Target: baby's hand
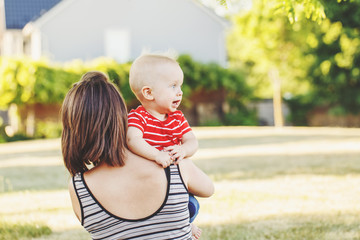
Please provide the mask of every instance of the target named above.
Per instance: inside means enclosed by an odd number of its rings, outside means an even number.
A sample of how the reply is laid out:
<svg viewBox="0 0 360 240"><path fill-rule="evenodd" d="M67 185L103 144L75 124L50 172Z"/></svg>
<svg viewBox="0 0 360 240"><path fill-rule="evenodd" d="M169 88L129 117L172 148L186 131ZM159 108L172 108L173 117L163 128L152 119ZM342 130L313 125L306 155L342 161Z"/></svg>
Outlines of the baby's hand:
<svg viewBox="0 0 360 240"><path fill-rule="evenodd" d="M171 157L170 159L170 154L169 152L159 151L159 152L156 157L155 160L157 164L158 164L164 168L168 167L172 162Z"/></svg>
<svg viewBox="0 0 360 240"><path fill-rule="evenodd" d="M175 161L175 164L178 164L179 162L180 161L186 157L186 153L182 147L181 145L175 145L171 146L164 148L164 150L169 152L171 157L171 160Z"/></svg>

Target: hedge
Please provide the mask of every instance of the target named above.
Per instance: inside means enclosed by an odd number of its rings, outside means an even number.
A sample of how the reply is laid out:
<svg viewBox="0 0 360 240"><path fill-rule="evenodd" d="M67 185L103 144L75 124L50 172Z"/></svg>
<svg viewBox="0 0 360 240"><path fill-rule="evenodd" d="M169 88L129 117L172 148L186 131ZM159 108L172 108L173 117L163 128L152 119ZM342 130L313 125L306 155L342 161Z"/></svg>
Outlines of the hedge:
<svg viewBox="0 0 360 240"><path fill-rule="evenodd" d="M0 57L0 107L6 108L11 104L24 105L38 103L46 104L49 103L61 103L74 82L77 82L84 73L91 70L97 70L107 73L110 79L117 85L128 105L137 103L136 98L131 91L128 80L131 63L117 63L115 60L106 58L99 58L89 62L84 62L77 60L61 64L55 64L45 60L35 61L28 58L18 58ZM226 101L230 107L229 114L239 115L239 110L243 116L247 115L245 106L252 96L252 89L246 84L244 75L238 70L224 68L217 64L213 63L202 63L195 61L188 55L182 55L177 59L184 73L184 81L183 88L184 96L183 101L185 106L191 108L194 103L189 100L192 94L203 91L222 90L226 92ZM243 122L250 122L248 119ZM252 115L250 119L255 119Z"/></svg>

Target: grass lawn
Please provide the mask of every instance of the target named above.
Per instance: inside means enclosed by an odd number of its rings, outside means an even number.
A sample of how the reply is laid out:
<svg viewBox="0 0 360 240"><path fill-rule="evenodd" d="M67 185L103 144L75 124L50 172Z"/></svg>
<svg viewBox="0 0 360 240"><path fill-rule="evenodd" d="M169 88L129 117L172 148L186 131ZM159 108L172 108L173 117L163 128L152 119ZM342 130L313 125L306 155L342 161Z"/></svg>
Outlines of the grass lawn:
<svg viewBox="0 0 360 240"><path fill-rule="evenodd" d="M299 239L330 240L360 239L360 129L324 128L287 128L279 129L264 127L219 127L215 128L193 128L201 147L192 159L196 164L212 177L215 183L216 193L210 199L200 199L201 209L195 223L203 229L202 239L214 239L259 240L264 239L295 240ZM0 240L9 239L47 239L51 240L90 239L89 235L83 230L72 211L67 189L68 174L62 164L59 139L52 139L0 144Z"/></svg>

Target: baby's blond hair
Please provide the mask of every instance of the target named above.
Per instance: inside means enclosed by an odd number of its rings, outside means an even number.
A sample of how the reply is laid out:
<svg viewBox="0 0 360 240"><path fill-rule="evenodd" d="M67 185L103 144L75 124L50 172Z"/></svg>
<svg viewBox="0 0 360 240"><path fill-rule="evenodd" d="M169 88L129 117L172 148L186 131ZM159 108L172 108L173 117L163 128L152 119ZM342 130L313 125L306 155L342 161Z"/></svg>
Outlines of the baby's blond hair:
<svg viewBox="0 0 360 240"><path fill-rule="evenodd" d="M144 53L137 58L132 64L129 75L129 82L131 89L141 103L143 97L141 91L144 86L152 86L157 79L161 74L161 67L167 64L178 64L174 57L168 54L156 54Z"/></svg>

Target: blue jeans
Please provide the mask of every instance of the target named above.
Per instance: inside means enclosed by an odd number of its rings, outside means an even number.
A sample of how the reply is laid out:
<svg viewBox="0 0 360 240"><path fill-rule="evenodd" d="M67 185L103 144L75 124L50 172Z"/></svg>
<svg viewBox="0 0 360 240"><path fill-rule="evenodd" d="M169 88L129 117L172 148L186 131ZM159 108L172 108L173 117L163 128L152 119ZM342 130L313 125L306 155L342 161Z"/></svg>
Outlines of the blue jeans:
<svg viewBox="0 0 360 240"><path fill-rule="evenodd" d="M189 194L189 202L188 206L190 214L190 223L192 223L196 217L199 211L200 206L199 203L195 197L191 194Z"/></svg>

